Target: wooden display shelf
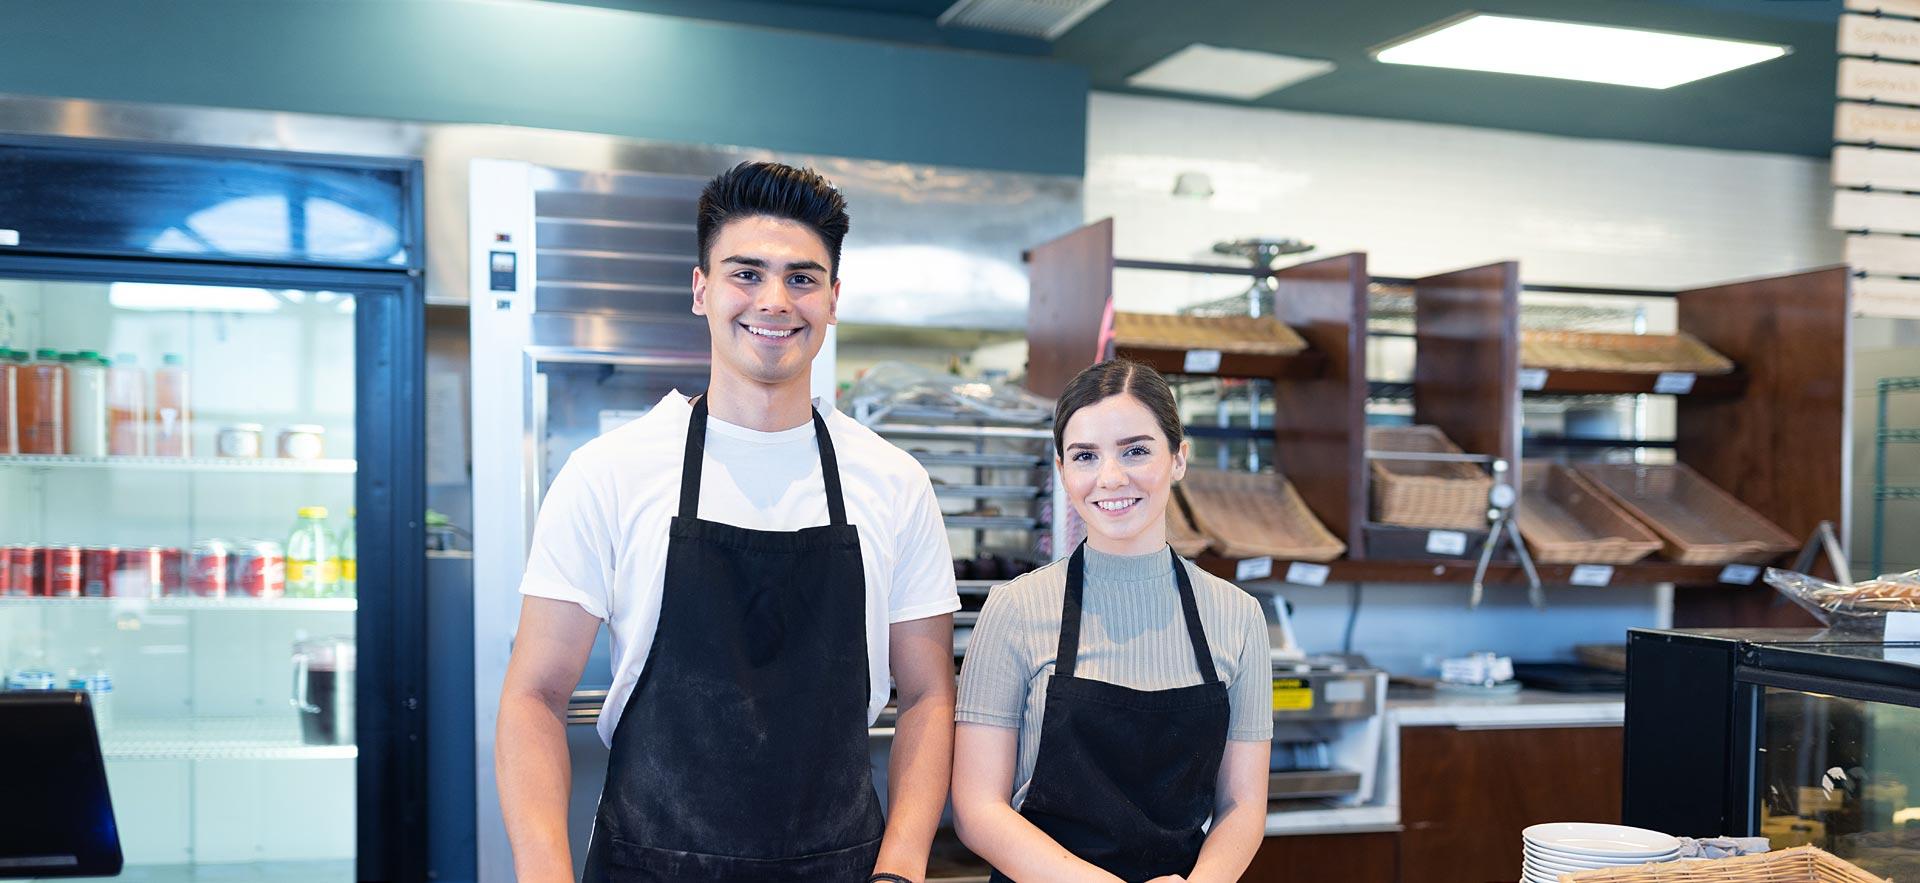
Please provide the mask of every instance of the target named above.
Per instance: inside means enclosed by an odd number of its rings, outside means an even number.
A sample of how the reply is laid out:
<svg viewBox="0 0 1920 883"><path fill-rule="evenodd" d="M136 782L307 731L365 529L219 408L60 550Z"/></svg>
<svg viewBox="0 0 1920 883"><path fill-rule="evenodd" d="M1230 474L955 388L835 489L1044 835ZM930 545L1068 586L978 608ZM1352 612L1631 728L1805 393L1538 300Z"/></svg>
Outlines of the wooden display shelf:
<svg viewBox="0 0 1920 883"><path fill-rule="evenodd" d="M1664 394L1681 394L1662 387L1662 375L1652 373L1546 369L1523 369L1523 375L1529 370L1545 372L1544 382L1536 388L1523 382L1521 389L1525 393L1549 395ZM1749 377L1743 373L1736 371L1720 375L1695 375L1685 396L1738 396L1745 393Z"/></svg>
<svg viewBox="0 0 1920 883"><path fill-rule="evenodd" d="M1354 561L1345 559L1324 563L1328 570L1326 583L1361 582L1471 584L1477 561L1465 558ZM1721 582L1722 565L1685 565L1651 559L1630 565L1613 566L1607 587L1644 586L1665 583L1693 587L1753 588L1771 595L1760 580L1749 584ZM1487 583L1497 585L1525 585L1525 576L1518 562L1498 559L1489 565ZM1194 559L1203 569L1224 579L1235 580L1241 561L1207 553ZM1543 564L1536 567L1544 586L1570 586L1576 565ZM1272 564L1272 579L1283 581L1291 562L1277 561Z"/></svg>
<svg viewBox="0 0 1920 883"><path fill-rule="evenodd" d="M1326 370L1327 358L1317 351L1309 350L1293 355L1277 355L1218 352L1218 367L1212 370L1193 370L1190 353L1203 352L1188 349L1133 345L1117 345L1114 354L1148 365L1163 374L1172 375L1177 374L1234 378L1283 379L1308 379L1318 377Z"/></svg>

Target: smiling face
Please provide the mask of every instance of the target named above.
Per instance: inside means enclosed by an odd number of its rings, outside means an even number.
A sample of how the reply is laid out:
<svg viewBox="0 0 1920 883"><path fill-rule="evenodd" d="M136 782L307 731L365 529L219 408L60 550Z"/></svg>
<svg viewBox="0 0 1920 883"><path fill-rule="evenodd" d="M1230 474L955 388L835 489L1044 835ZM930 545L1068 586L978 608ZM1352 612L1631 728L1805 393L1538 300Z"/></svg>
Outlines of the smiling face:
<svg viewBox="0 0 1920 883"><path fill-rule="evenodd" d="M1189 445L1183 440L1176 450L1170 443L1151 410L1130 394L1120 393L1073 411L1062 433L1062 456L1057 465L1070 501L1088 528L1088 544L1108 554L1137 555L1156 551L1166 543L1165 513L1173 483L1184 476Z"/></svg>
<svg viewBox="0 0 1920 883"><path fill-rule="evenodd" d="M696 266L693 275L693 312L708 319L716 386L746 384L772 389L798 387L804 397L810 377L811 362L823 344L827 326L835 324L839 282L830 276L830 253L819 235L801 223L765 216L750 216L727 222L713 237L704 270Z"/></svg>

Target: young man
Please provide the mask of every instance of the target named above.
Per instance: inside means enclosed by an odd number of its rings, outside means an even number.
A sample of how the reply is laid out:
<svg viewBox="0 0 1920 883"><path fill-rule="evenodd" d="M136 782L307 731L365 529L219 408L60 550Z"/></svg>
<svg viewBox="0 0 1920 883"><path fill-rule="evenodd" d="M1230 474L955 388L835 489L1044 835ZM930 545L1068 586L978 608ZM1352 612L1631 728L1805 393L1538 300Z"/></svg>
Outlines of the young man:
<svg viewBox="0 0 1920 883"><path fill-rule="evenodd" d="M913 458L809 394L810 365L836 315L839 248L850 223L840 194L815 172L772 163L745 163L713 179L701 197L692 310L707 319L712 349L710 385L696 400L671 392L642 417L583 446L570 457L543 501L522 586L523 608L500 706L496 761L503 809L519 881L562 881L572 877L566 817L570 786L564 709L602 620L611 625L616 674L598 726L612 753L586 861L587 881L920 881L946 796L954 703L950 613L958 608L946 535L928 476ZM900 707L888 776L890 817L884 820L871 779L867 730L887 701L890 673Z"/></svg>

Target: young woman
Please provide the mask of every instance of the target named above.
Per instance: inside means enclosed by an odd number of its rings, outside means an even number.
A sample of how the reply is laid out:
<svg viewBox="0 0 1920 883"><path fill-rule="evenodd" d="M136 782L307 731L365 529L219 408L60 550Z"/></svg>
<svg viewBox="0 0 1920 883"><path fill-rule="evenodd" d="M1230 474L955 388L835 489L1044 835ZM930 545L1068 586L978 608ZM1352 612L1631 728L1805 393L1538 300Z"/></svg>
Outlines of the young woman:
<svg viewBox="0 0 1920 883"><path fill-rule="evenodd" d="M1272 726L1271 653L1265 619L1257 599L1181 560L1166 544L1165 516L1173 482L1184 476L1188 452L1170 388L1152 368L1118 359L1095 365L1074 378L1058 400L1054 429L1059 473L1070 501L1087 526L1087 541L1069 557L997 588L987 602L968 646L958 694L953 796L957 831L967 846L997 868L992 880L1028 883L1184 881L1211 883L1239 880L1263 837Z"/></svg>

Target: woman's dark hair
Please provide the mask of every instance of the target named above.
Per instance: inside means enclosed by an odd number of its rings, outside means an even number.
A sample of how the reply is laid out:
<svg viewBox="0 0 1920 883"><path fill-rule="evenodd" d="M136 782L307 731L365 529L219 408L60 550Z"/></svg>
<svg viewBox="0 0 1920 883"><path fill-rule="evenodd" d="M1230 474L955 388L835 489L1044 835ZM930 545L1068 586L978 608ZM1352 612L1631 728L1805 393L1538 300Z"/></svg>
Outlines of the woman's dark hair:
<svg viewBox="0 0 1920 883"><path fill-rule="evenodd" d="M1150 411L1173 449L1177 450L1183 439L1182 426L1173 393L1163 376L1149 366L1123 358L1117 358L1095 364L1079 373L1069 382L1057 401L1053 431L1057 457L1064 449L1064 429L1072 415L1080 409L1120 394L1130 395Z"/></svg>
<svg viewBox="0 0 1920 883"><path fill-rule="evenodd" d="M842 244L850 226L845 199L831 183L815 171L773 162L744 162L708 181L700 197L697 215L697 240L701 270L710 271L710 249L712 240L728 222L760 216L792 221L806 226L821 238L830 255L829 276L836 280Z"/></svg>

